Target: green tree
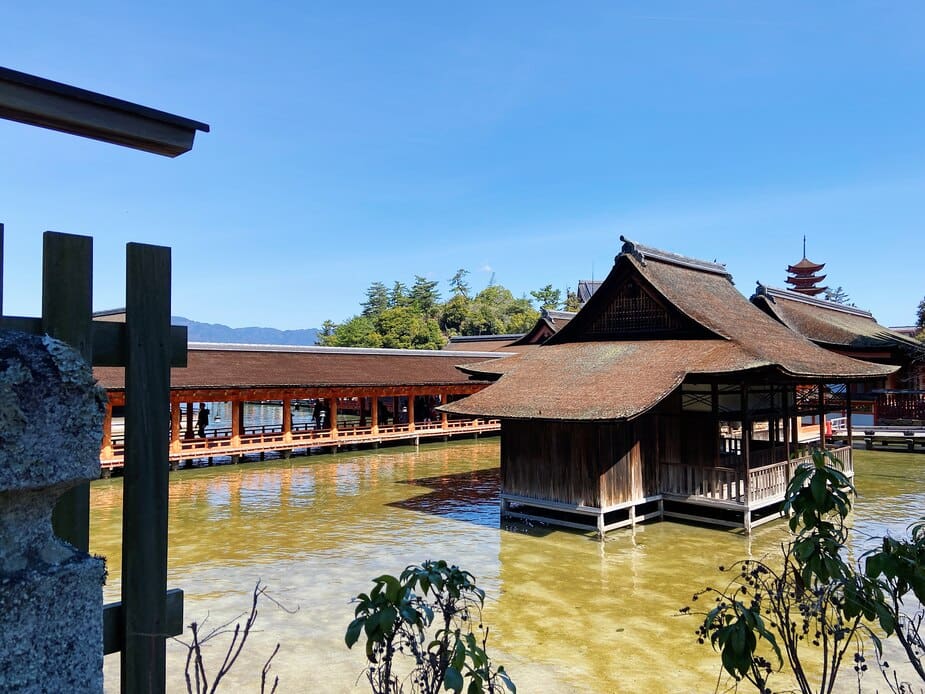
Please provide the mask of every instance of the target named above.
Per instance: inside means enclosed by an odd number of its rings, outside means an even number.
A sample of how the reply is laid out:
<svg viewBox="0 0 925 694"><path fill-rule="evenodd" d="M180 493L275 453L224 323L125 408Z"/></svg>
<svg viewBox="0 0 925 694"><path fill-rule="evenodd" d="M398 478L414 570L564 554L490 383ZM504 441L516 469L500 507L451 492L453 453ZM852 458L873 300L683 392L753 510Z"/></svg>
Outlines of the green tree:
<svg viewBox="0 0 925 694"><path fill-rule="evenodd" d="M563 307L565 311L576 312L580 309L580 303L578 294L569 287L566 287L566 298Z"/></svg>
<svg viewBox="0 0 925 694"><path fill-rule="evenodd" d="M390 297L389 292L384 283L378 281L372 283L366 291L366 299L362 305L362 315L368 317L374 317L379 315L383 311L389 307Z"/></svg>
<svg viewBox="0 0 925 694"><path fill-rule="evenodd" d="M445 341L436 320L425 318L409 306L402 306L388 309L382 313L377 322L377 329L382 341L380 346L388 348L417 349L441 349Z"/></svg>
<svg viewBox="0 0 925 694"><path fill-rule="evenodd" d="M434 318L438 315L440 298L437 288L438 282L428 280L422 276L416 275L414 283L409 293L410 305L423 315L429 318Z"/></svg>
<svg viewBox="0 0 925 694"><path fill-rule="evenodd" d="M561 290L553 288L551 284L550 283L538 290L530 292L531 296L539 303L541 309L552 310L557 310L561 303Z"/></svg>
<svg viewBox="0 0 925 694"><path fill-rule="evenodd" d="M352 347L383 347L383 337L378 333L376 323L373 319L363 315L358 315L337 326L332 335L326 339L325 344L329 346Z"/></svg>
<svg viewBox="0 0 925 694"><path fill-rule="evenodd" d="M470 312L471 308L471 301L464 293L457 293L441 306L440 326L444 333L449 336L461 334Z"/></svg>
<svg viewBox="0 0 925 694"><path fill-rule="evenodd" d="M411 691L420 694L437 694L445 690L460 694L465 688L466 694L501 694L506 691L516 694L516 687L502 666L495 667L487 652L488 629L483 626L481 616L485 595L470 573L442 561L426 561L418 566L409 566L397 577L386 574L373 579L373 589L356 597L355 617L346 630L345 643L350 649L365 635L365 652L369 664L364 672L374 694L401 694L404 682L410 682ZM401 679L402 657L410 662L411 671L406 680Z"/></svg>
<svg viewBox="0 0 925 694"><path fill-rule="evenodd" d="M823 298L831 302L843 305L851 305L849 296L845 290L840 286L839 286L834 289L827 288L823 294Z"/></svg>
<svg viewBox="0 0 925 694"><path fill-rule="evenodd" d="M326 319L323 323L315 342L319 345L327 346L331 346L331 341L337 326L333 321Z"/></svg>
<svg viewBox="0 0 925 694"><path fill-rule="evenodd" d="M472 302L461 332L466 335L508 334L526 332L534 325L539 315L527 298L515 299L509 290L499 285L491 284L476 295Z"/></svg>
<svg viewBox="0 0 925 694"><path fill-rule="evenodd" d="M394 281L392 288L389 292L388 307L392 308L408 306L410 302L409 290L406 285L399 281Z"/></svg>
<svg viewBox="0 0 925 694"><path fill-rule="evenodd" d="M464 278L469 274L470 274L468 270L460 268L449 281L450 287L454 295L459 295L468 298L470 293L470 287Z"/></svg>
<svg viewBox="0 0 925 694"><path fill-rule="evenodd" d="M925 341L925 297L919 303L917 309L916 327L918 328L918 339Z"/></svg>
<svg viewBox="0 0 925 694"><path fill-rule="evenodd" d="M799 466L787 488L782 513L789 516L794 538L782 545L782 557L775 560L745 560L728 569L732 579L721 588L707 588L694 595L694 600L707 595L715 598L714 606L705 615L697 636L702 644L708 640L721 655L723 669L737 681L748 681L761 693L769 692L768 679L786 663L802 693L832 693L846 656L853 650L853 666L858 677L868 669L865 647L872 643L887 686L895 692L912 692L911 686L888 673L890 666L883 658L882 636L896 637L919 679L925 684L925 640L921 631L925 613L925 518L910 527L910 539L882 538L877 548L864 553L856 564L847 559L848 528L846 522L855 492L836 457L828 451L813 451L812 464Z"/></svg>

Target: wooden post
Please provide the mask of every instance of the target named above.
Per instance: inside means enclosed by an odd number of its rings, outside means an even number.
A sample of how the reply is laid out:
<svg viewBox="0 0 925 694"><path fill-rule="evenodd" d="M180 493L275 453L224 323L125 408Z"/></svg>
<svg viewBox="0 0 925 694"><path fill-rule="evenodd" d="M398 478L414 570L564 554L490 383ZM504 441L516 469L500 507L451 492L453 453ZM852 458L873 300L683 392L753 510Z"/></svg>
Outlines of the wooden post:
<svg viewBox="0 0 925 694"><path fill-rule="evenodd" d="M330 429L332 437L336 438L338 434L338 406L339 398L335 397L329 398L330 408Z"/></svg>
<svg viewBox="0 0 925 694"><path fill-rule="evenodd" d="M187 403L186 418L186 427L185 438L190 439L194 438L194 426L193 415L194 403L191 401Z"/></svg>
<svg viewBox="0 0 925 694"><path fill-rule="evenodd" d="M282 420L283 441L287 443L292 443L292 421L291 398L283 398L282 403Z"/></svg>
<svg viewBox="0 0 925 694"><path fill-rule="evenodd" d="M819 425L820 445L820 449L824 450L826 447L826 425L824 399L824 386L821 382L818 386L818 407Z"/></svg>
<svg viewBox="0 0 925 694"><path fill-rule="evenodd" d="M242 402L238 400L232 400L231 405L231 442L232 446L240 446L243 426L243 409Z"/></svg>
<svg viewBox="0 0 925 694"><path fill-rule="evenodd" d="M410 394L407 398L408 419L409 431L415 431L415 396Z"/></svg>
<svg viewBox="0 0 925 694"><path fill-rule="evenodd" d="M102 458L107 459L113 457L112 434L112 404L107 400L103 423L103 431L101 447Z"/></svg>
<svg viewBox="0 0 925 694"><path fill-rule="evenodd" d="M742 439L742 457L744 473L744 488L745 500L744 527L747 533L751 531L750 486L749 482L750 474L750 457L751 419L748 407L748 386L746 382L741 385L741 399L742 419L741 423L742 431L741 435Z"/></svg>
<svg viewBox="0 0 925 694"><path fill-rule="evenodd" d="M785 450L786 454L785 458L788 462L791 458L792 453L791 422L790 399L790 387L784 387L782 391L783 401L782 407L784 423L783 428L783 434Z"/></svg>
<svg viewBox="0 0 925 694"><path fill-rule="evenodd" d="M166 623L168 484L168 453L164 435L169 426L171 265L170 248L128 243L127 248L126 277L126 448L123 493L123 541L122 588L125 643L121 655L121 683L123 692L165 692L166 659L165 642L169 628Z"/></svg>
<svg viewBox="0 0 925 694"><path fill-rule="evenodd" d="M43 236L42 314L42 329L49 335L69 344L91 365L93 357L92 348L92 238L48 231ZM89 483L84 482L72 488L60 497L52 516L53 527L57 535L83 552L89 552Z"/></svg>
<svg viewBox="0 0 925 694"><path fill-rule="evenodd" d="M358 427L366 427L366 408L365 410L366 398L364 397L358 397L359 418Z"/></svg>
<svg viewBox="0 0 925 694"><path fill-rule="evenodd" d="M378 396L372 396L370 399L370 407L371 429L371 434L379 434L379 421L378 417L379 401Z"/></svg>
<svg viewBox="0 0 925 694"><path fill-rule="evenodd" d="M853 448L853 438L852 415L852 397L850 387L851 383L846 383L846 428L847 444L850 450Z"/></svg>
<svg viewBox="0 0 925 694"><path fill-rule="evenodd" d="M178 453L183 449L180 440L180 402L171 402L170 407L171 422L170 423L170 450L174 453Z"/></svg>
<svg viewBox="0 0 925 694"><path fill-rule="evenodd" d="M399 424L400 414L400 398L397 396L392 396L392 406L393 420L392 418L393 425Z"/></svg>
<svg viewBox="0 0 925 694"><path fill-rule="evenodd" d="M448 415L445 411L441 411L441 428L445 430L446 429L448 429Z"/></svg>

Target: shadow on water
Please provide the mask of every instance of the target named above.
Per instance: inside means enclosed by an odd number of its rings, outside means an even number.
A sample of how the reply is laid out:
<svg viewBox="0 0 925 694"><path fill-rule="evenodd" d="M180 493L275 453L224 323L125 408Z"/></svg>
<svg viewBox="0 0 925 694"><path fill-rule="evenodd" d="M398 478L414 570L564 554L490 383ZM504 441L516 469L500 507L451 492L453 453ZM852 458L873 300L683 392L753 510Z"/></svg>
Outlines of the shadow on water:
<svg viewBox="0 0 925 694"><path fill-rule="evenodd" d="M507 520L500 522L500 470L496 467L465 472L397 481L397 483L428 488L431 492L388 504L392 507L470 523L489 528L541 537L554 532L561 532L572 535L589 537L597 541L596 534L585 531L554 526L543 523L523 520Z"/></svg>
<svg viewBox="0 0 925 694"><path fill-rule="evenodd" d="M500 523L500 472L498 468L488 468L471 471L397 481L398 483L428 488L429 492L421 495L393 502L387 505L397 508L430 514L444 518L472 523L483 527L498 528Z"/></svg>

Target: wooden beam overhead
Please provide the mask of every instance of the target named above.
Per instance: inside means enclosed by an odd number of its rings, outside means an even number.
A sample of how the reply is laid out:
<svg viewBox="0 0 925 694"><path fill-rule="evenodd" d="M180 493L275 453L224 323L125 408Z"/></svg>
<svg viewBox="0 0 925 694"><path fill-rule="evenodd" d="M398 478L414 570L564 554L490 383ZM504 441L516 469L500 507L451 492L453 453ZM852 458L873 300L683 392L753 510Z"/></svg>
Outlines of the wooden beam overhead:
<svg viewBox="0 0 925 694"><path fill-rule="evenodd" d="M94 92L9 69L0 67L0 117L19 122L171 157L175 157L192 149L196 130L209 133L210 127L206 124Z"/></svg>

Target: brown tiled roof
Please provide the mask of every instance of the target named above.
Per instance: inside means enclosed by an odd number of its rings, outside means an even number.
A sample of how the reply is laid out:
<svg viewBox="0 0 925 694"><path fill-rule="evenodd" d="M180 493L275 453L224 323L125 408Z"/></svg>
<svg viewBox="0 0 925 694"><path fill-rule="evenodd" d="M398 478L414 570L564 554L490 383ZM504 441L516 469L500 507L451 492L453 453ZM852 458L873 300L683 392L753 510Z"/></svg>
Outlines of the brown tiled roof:
<svg viewBox="0 0 925 694"><path fill-rule="evenodd" d="M483 352L506 351L515 351L508 348L524 336L521 334L504 335L464 336L457 336L450 338L449 342L443 347L443 351L454 351Z"/></svg>
<svg viewBox="0 0 925 694"><path fill-rule="evenodd" d="M494 355L469 353L459 354L436 351L243 345L192 344L188 351L188 367L171 369L171 388L252 388L277 387L376 386L449 385L470 382L469 378L455 367L458 363L497 359ZM124 389L124 368L96 367L93 374L106 389Z"/></svg>
<svg viewBox="0 0 925 694"><path fill-rule="evenodd" d="M450 412L498 417L585 420L630 418L646 411L674 390L690 374L737 374L763 368L791 381L856 380L875 378L894 372L895 368L863 362L820 348L763 313L736 290L725 267L626 242L609 277L568 325L534 351L488 364L470 363L461 368L470 374L499 380L481 392L445 407ZM587 340L584 333L595 317L608 311L610 290L628 271L696 326L697 338ZM691 335L691 325L682 327L685 335Z"/></svg>
<svg viewBox="0 0 925 694"><path fill-rule="evenodd" d="M750 298L754 304L792 330L806 337L816 343L862 350L895 349L925 351L925 346L913 339L878 324L871 313L856 308L811 298L788 290L765 287L759 284L757 292Z"/></svg>

